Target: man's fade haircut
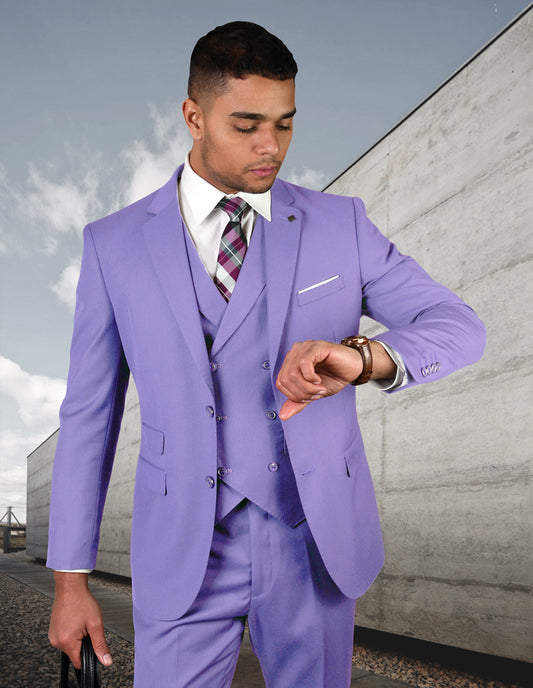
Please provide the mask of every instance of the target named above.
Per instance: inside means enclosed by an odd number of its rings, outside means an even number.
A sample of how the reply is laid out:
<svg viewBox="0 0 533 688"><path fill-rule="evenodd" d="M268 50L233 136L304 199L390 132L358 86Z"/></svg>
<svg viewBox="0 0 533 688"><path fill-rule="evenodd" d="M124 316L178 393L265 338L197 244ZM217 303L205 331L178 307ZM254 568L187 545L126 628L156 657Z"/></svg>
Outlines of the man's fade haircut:
<svg viewBox="0 0 533 688"><path fill-rule="evenodd" d="M196 102L203 96L212 95L216 96L223 92L228 78L243 79L250 75L258 75L270 79L283 81L294 78L297 72L297 65L292 54L281 40L256 23L236 21L217 27L198 40L192 52L188 84L188 96Z"/></svg>

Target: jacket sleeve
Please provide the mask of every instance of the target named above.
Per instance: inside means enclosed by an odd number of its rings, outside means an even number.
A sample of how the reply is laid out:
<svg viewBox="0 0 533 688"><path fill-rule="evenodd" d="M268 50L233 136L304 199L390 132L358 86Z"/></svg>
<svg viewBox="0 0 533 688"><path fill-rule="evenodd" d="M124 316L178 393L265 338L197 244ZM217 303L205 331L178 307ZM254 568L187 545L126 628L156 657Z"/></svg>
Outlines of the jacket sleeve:
<svg viewBox="0 0 533 688"><path fill-rule="evenodd" d="M53 470L47 566L56 569L91 569L95 567L100 525L122 417L129 374L112 307L101 270L90 225L84 229L84 246L80 276L78 284L66 395L60 410L60 426Z"/></svg>
<svg viewBox="0 0 533 688"><path fill-rule="evenodd" d="M421 383L439 379L462 367L475 363L483 354L485 343L485 327L472 309L450 290L433 280L413 259L400 253L394 244L388 241L367 217L362 200L354 198L357 237L360 259L361 281L363 288L363 313L390 329L377 337L400 353L406 366L410 381L402 389Z"/></svg>

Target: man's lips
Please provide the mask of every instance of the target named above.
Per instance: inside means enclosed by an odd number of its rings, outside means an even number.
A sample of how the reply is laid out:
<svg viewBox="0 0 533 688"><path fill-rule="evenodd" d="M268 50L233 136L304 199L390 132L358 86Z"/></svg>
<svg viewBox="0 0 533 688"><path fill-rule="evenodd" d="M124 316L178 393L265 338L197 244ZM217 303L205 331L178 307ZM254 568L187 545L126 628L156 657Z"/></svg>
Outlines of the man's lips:
<svg viewBox="0 0 533 688"><path fill-rule="evenodd" d="M271 175L277 171L278 167L276 166L268 166L264 167L260 167L249 170L254 174L259 177L266 177Z"/></svg>

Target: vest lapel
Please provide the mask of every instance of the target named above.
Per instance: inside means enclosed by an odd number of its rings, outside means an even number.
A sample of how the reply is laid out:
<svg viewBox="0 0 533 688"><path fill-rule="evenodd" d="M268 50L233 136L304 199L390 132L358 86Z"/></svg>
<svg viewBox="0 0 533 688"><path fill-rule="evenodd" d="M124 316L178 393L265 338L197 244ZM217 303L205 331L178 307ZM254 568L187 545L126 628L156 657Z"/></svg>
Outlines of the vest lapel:
<svg viewBox="0 0 533 688"><path fill-rule="evenodd" d="M213 280L207 272L200 258L197 250L185 226L183 226L183 231L187 248L190 268L195 292L197 300L198 307L202 315L206 318L217 328L218 328L224 315L227 305L227 303L218 289L215 285Z"/></svg>
<svg viewBox="0 0 533 688"><path fill-rule="evenodd" d="M265 286L265 278L263 253L265 223L264 218L258 216L244 262L231 297L225 309L211 352L212 356L216 354L228 340L241 324L258 299Z"/></svg>

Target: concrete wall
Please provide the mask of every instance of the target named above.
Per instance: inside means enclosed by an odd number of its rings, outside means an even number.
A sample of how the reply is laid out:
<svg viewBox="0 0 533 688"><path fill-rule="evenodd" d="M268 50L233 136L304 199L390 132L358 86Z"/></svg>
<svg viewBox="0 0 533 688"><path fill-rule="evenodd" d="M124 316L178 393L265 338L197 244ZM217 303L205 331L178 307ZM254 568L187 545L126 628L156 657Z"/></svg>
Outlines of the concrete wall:
<svg viewBox="0 0 533 688"><path fill-rule="evenodd" d="M53 462L57 444L58 432L57 430L28 456L27 473L27 519L26 550L29 555L41 559L46 559L48 536L50 497Z"/></svg>
<svg viewBox="0 0 533 688"><path fill-rule="evenodd" d="M531 353L533 330L529 306L532 282L532 95L531 12L517 22L328 188L329 192L362 196L374 221L406 253L413 254L432 275L462 295L478 312L488 327L488 350L482 362L445 380L390 396L367 387L358 389L358 406L381 513L387 553L386 568L368 594L358 602L357 624L517 659L531 659L531 633L527 634L531 571L530 456L533 443L530 416L533 388ZM138 401L131 383L101 534L98 569L129 576L129 537L134 473L140 435ZM51 465L56 435L28 457L28 553L45 557ZM366 331L378 332L370 320Z"/></svg>
<svg viewBox="0 0 533 688"><path fill-rule="evenodd" d="M533 660L531 623L532 541L531 457L533 445L531 413L533 406L532 318L533 254L533 14L531 10L481 53L395 129L328 187L329 192L363 197L370 217L403 252L414 256L432 276L454 290L474 307L487 326L489 346L481 362L444 380L390 396L366 387L358 390L358 407L369 460L375 481L386 544L386 566L376 583L358 605L358 625L528 661ZM380 329L367 319L366 332L377 333Z"/></svg>

